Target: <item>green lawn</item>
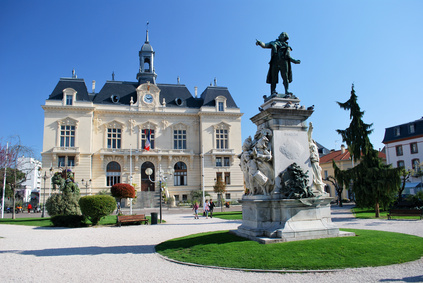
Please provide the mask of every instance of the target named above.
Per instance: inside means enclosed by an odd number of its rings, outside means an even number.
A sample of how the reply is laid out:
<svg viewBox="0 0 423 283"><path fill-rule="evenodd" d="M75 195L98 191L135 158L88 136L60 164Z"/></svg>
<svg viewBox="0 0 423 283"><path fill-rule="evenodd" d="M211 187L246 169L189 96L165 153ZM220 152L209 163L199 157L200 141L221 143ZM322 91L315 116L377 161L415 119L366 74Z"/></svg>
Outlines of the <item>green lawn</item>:
<svg viewBox="0 0 423 283"><path fill-rule="evenodd" d="M48 227L53 227L51 220L50 222L50 217L40 218L42 217L38 218L24 218L10 219L12 218L4 219L0 219L0 224L26 225L27 226ZM117 216L115 215L108 215L110 216L103 217L99 223L98 225L101 226L116 225L117 221ZM88 220L86 220L86 224L91 225L92 223ZM146 216L146 218L150 220L150 216Z"/></svg>
<svg viewBox="0 0 423 283"><path fill-rule="evenodd" d="M242 220L242 212L240 211L234 211L232 212L213 212L213 217L220 218L220 219L233 220Z"/></svg>
<svg viewBox="0 0 423 283"><path fill-rule="evenodd" d="M359 208L355 207L351 209L353 213L356 218L365 219L375 219L375 212L373 208ZM393 216L393 219L413 219L420 220L420 216ZM382 211L381 209L380 214L380 218L378 219L388 219L387 215L389 214L389 211Z"/></svg>
<svg viewBox="0 0 423 283"><path fill-rule="evenodd" d="M343 229L343 231L350 231L356 233L357 237L346 237L290 242L264 245L231 234L227 231L222 231L192 235L167 241L156 246L156 251L164 256L180 261L207 265L237 268L275 270L310 270L337 269L387 265L406 262L420 259L423 255L423 238L404 234L387 232L364 230Z"/></svg>

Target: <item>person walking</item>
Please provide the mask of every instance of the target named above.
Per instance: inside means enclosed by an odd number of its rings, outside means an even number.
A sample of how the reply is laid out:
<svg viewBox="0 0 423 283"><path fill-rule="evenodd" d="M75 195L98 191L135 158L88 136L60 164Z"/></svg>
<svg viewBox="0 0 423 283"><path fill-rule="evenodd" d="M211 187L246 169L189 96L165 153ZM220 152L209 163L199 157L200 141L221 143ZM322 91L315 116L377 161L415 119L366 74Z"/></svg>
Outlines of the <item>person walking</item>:
<svg viewBox="0 0 423 283"><path fill-rule="evenodd" d="M29 214L32 208L32 205L29 203L27 207L28 211Z"/></svg>
<svg viewBox="0 0 423 283"><path fill-rule="evenodd" d="M210 218L214 217L213 216L213 212L215 205L213 201L212 200L211 198L209 204Z"/></svg>
<svg viewBox="0 0 423 283"><path fill-rule="evenodd" d="M198 212L198 210L199 206L197 202L195 202L193 207L194 215L194 219L199 219Z"/></svg>
<svg viewBox="0 0 423 283"><path fill-rule="evenodd" d="M206 201L205 199L204 210L206 217L206 219L208 219L208 215L210 210L209 204L207 199Z"/></svg>

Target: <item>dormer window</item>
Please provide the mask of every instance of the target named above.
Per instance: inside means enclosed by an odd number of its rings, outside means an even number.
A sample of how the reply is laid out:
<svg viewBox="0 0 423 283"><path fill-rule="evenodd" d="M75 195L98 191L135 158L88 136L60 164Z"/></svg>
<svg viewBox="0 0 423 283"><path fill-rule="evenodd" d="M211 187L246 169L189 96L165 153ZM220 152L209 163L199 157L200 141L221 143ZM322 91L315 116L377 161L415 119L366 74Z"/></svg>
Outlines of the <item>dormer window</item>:
<svg viewBox="0 0 423 283"><path fill-rule="evenodd" d="M63 97L62 101L63 105L68 106L74 105L75 100L76 102L76 97L77 91L72 88L67 88L63 90Z"/></svg>
<svg viewBox="0 0 423 283"><path fill-rule="evenodd" d="M409 127L409 133L411 134L415 133L415 125L414 124L410 124Z"/></svg>
<svg viewBox="0 0 423 283"><path fill-rule="evenodd" d="M215 98L216 111L220 112L224 112L226 109L226 99L227 101L226 97L222 96L219 96Z"/></svg>
<svg viewBox="0 0 423 283"><path fill-rule="evenodd" d="M73 103L73 96L71 95L66 95L66 105L72 105Z"/></svg>
<svg viewBox="0 0 423 283"><path fill-rule="evenodd" d="M394 130L394 135L396 136L400 136L400 128L399 127L395 127Z"/></svg>
<svg viewBox="0 0 423 283"><path fill-rule="evenodd" d="M218 111L224 111L224 103L222 102L218 102Z"/></svg>

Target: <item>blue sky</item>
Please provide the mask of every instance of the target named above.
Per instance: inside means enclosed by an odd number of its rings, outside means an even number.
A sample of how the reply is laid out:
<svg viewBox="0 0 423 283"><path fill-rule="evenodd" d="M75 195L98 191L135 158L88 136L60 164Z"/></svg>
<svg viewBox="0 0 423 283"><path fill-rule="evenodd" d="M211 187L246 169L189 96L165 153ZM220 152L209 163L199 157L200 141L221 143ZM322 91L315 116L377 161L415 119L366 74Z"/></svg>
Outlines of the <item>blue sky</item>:
<svg viewBox="0 0 423 283"><path fill-rule="evenodd" d="M84 78L89 91L92 79L97 81L97 92L114 71L116 80L135 81L139 66L138 52L145 40L146 21L149 22L150 42L156 52L155 63L158 83L176 83L178 75L193 95L195 85L200 93L217 77L217 84L228 88L244 115L242 119L242 139L255 134L256 126L250 121L263 101L262 96L269 93L270 86L265 82L271 51L255 46L255 38L266 42L273 40L283 31L289 34L293 57L302 61L300 65L293 65L294 82L289 87L305 106L315 105L315 111L309 119L314 125L313 138L329 149L341 147L342 140L335 129L345 129L349 124L349 113L339 108L335 101L345 102L349 97L353 82L360 106L365 111L364 122L373 124L374 132L370 137L375 149L381 148L385 128L422 118L422 101L423 57L422 53L423 1L397 0L311 1L229 1L225 0L203 1L108 1L37 1L1 0L0 6L0 92L2 109L0 113L0 138L6 139L13 135L19 135L24 145L33 147L37 157L42 150L43 128L43 111L41 107L61 77L70 77L74 68L79 78ZM283 92L283 85L278 85L277 91Z"/></svg>

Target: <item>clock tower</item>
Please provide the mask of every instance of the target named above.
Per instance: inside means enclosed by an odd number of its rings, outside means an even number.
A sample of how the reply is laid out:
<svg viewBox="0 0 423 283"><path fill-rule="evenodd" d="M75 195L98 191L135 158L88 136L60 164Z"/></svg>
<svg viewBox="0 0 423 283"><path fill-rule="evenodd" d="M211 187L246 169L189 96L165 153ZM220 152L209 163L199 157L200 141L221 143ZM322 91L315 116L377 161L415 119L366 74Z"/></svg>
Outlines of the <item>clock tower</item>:
<svg viewBox="0 0 423 283"><path fill-rule="evenodd" d="M137 79L139 84L143 84L144 83L149 82L152 84L156 84L155 80L157 76L155 72L154 65L154 57L155 53L152 47L149 42L148 24L147 22L146 38L145 42L141 48L139 52L140 65L138 74L137 75Z"/></svg>

